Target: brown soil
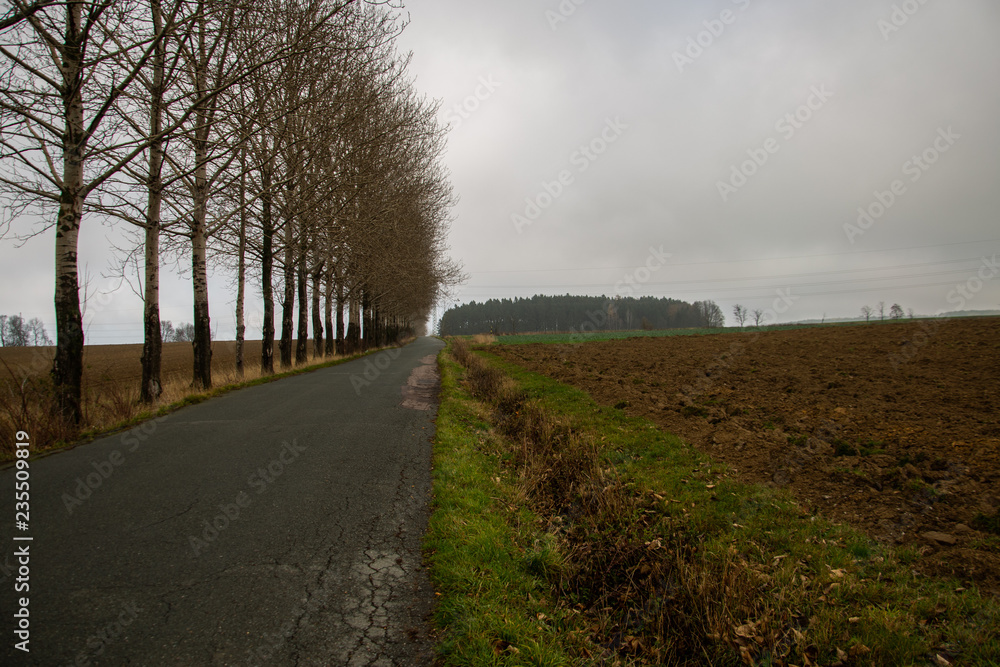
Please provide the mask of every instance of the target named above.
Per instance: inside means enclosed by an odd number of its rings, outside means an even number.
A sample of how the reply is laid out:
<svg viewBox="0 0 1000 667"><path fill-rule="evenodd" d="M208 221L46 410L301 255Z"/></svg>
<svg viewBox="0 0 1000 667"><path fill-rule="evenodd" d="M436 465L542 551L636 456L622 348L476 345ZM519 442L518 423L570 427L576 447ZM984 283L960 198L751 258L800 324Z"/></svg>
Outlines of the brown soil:
<svg viewBox="0 0 1000 667"><path fill-rule="evenodd" d="M574 345L526 345L490 347L506 359L588 391L598 402L644 416L730 466L732 473L745 480L788 488L802 508L856 526L881 542L919 546L918 569L926 574L952 574L995 594L1000 593L1000 540L996 534L1000 496L1000 318L980 318L696 336L641 338Z"/></svg>

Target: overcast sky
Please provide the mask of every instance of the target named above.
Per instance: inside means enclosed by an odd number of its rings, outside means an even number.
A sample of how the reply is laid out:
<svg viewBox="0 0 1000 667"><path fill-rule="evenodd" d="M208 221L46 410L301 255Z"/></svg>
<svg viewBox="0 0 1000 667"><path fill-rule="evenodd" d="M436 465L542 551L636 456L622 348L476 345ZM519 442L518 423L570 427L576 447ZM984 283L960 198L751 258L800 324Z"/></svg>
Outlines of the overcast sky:
<svg viewBox="0 0 1000 667"><path fill-rule="evenodd" d="M625 294L716 300L730 319L733 303L765 309L780 299L784 320L858 316L863 304L898 303L921 314L1000 307L1000 270L984 266L1000 249L1000 39L1000 5L994 0L741 0L612 3L606 0L513 0L485 3L454 0L406 0L410 21L399 46L413 53L411 68L419 90L441 101L441 119L452 124L446 160L458 198L450 238L453 257L462 262L471 279L455 291L457 301L542 294ZM0 246L0 313L20 312L52 322L52 232L16 251L8 240ZM139 342L141 335L139 299L124 289L109 296L92 295L88 342ZM89 219L84 224L81 260L90 268L93 292L109 290L106 231ZM212 318L219 338L232 338L232 295L224 275L212 282ZM182 277L164 284L163 318L190 322L190 286ZM261 306L248 303L252 321Z"/></svg>
<svg viewBox="0 0 1000 667"><path fill-rule="evenodd" d="M646 294L716 300L728 315L734 302L766 309L782 288L798 297L785 319L859 315L861 305L884 301L929 314L956 309L960 295L949 293L975 276L983 260L1000 249L1000 77L1000 5L991 0L930 0L922 4L881 1L752 0L705 2L512 1L501 3L413 0L407 4L412 21L404 37L420 89L443 101L442 115L454 121L447 160L460 198L450 239L455 257L463 261L472 278L456 295L462 300L541 293ZM966 300L968 309L1000 308L1000 275ZM642 272L652 247L673 255L658 271ZM601 138L609 120L625 128L605 148ZM615 290L629 276L650 279L640 286ZM592 142L603 154L588 156L579 150ZM880 216L858 222L860 206ZM559 172L573 179L559 191Z"/></svg>

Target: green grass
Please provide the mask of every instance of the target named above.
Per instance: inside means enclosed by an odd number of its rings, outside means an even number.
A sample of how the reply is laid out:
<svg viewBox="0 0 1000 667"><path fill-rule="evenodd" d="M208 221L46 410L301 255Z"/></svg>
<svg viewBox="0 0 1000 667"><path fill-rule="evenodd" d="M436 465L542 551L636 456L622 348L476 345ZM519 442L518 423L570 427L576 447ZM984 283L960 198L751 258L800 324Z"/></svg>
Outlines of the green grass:
<svg viewBox="0 0 1000 667"><path fill-rule="evenodd" d="M615 521L584 537L558 525L562 518L533 513L512 461L520 447L497 435L488 409L468 396L458 382L461 369L443 355L443 386L435 454L435 505L427 544L440 602L437 621L443 631L441 653L444 664L588 664L585 651L610 637L630 636L639 648L630 652L616 639L614 658L622 664L740 664L739 641L745 642L755 664L803 663L806 655L815 664L836 664L840 650L860 664L931 664L936 654L963 665L995 665L1000 651L1000 604L956 580L917 577L911 567L921 555L913 548L896 549L872 542L862 533L801 511L784 491L739 482L728 470L648 421L596 403L584 392L486 355L492 364L506 372L536 405L599 444L600 463L628 494L629 501ZM663 577L659 584L627 588L640 597L593 610L594 592L569 584L638 577L650 566ZM620 563L600 561L593 555L614 544L621 554L640 545L635 570L617 571ZM755 638L738 640L738 628Z"/></svg>
<svg viewBox="0 0 1000 667"><path fill-rule="evenodd" d="M425 549L438 597L434 621L442 629L438 651L444 665L572 665L566 646L573 638L564 622L565 614L555 609L546 574L558 566L560 556L552 547L552 540L539 526L538 517L520 503L514 482L497 456L503 447L484 418L482 409L458 384L459 366L442 357L442 399L437 419L434 452L434 502Z"/></svg>

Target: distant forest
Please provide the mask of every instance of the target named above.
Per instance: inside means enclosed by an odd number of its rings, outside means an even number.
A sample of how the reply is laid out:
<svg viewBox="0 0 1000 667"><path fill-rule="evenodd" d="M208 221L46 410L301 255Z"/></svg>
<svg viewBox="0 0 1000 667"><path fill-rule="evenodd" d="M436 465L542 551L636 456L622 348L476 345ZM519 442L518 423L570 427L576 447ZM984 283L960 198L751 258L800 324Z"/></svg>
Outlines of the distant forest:
<svg viewBox="0 0 1000 667"><path fill-rule="evenodd" d="M567 296L549 296L537 295L531 298L493 299L482 303L472 302L451 308L443 315L440 325L440 335L507 334L534 332L586 332L591 331L718 327L724 326L725 319L720 308L713 301L700 301L692 304L668 298L643 297Z"/></svg>

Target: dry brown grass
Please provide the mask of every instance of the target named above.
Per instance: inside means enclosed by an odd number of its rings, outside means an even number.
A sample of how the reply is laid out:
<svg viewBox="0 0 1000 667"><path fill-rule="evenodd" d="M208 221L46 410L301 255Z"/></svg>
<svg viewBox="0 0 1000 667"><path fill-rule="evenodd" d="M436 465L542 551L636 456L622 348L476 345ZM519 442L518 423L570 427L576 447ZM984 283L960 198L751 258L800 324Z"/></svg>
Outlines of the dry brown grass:
<svg viewBox="0 0 1000 667"><path fill-rule="evenodd" d="M480 345L487 345L492 344L496 342L496 336L489 334L476 334L472 336L472 340L473 344Z"/></svg>
<svg viewBox="0 0 1000 667"><path fill-rule="evenodd" d="M71 426L57 419L49 373L54 355L54 347L0 348L0 460L10 459L17 430L28 431L35 451L49 448L84 437L88 434L110 429L201 393L190 386L193 369L193 349L191 343L166 343L163 347L161 375L164 392L154 406L144 406L138 402L141 374L142 344L86 346L84 350L83 417L80 426ZM244 377L238 376L235 369L235 341L215 341L213 345L213 386L219 388L262 378L259 360L262 341L246 341L244 348ZM313 359L310 353L310 360L302 368L328 362L339 357Z"/></svg>

